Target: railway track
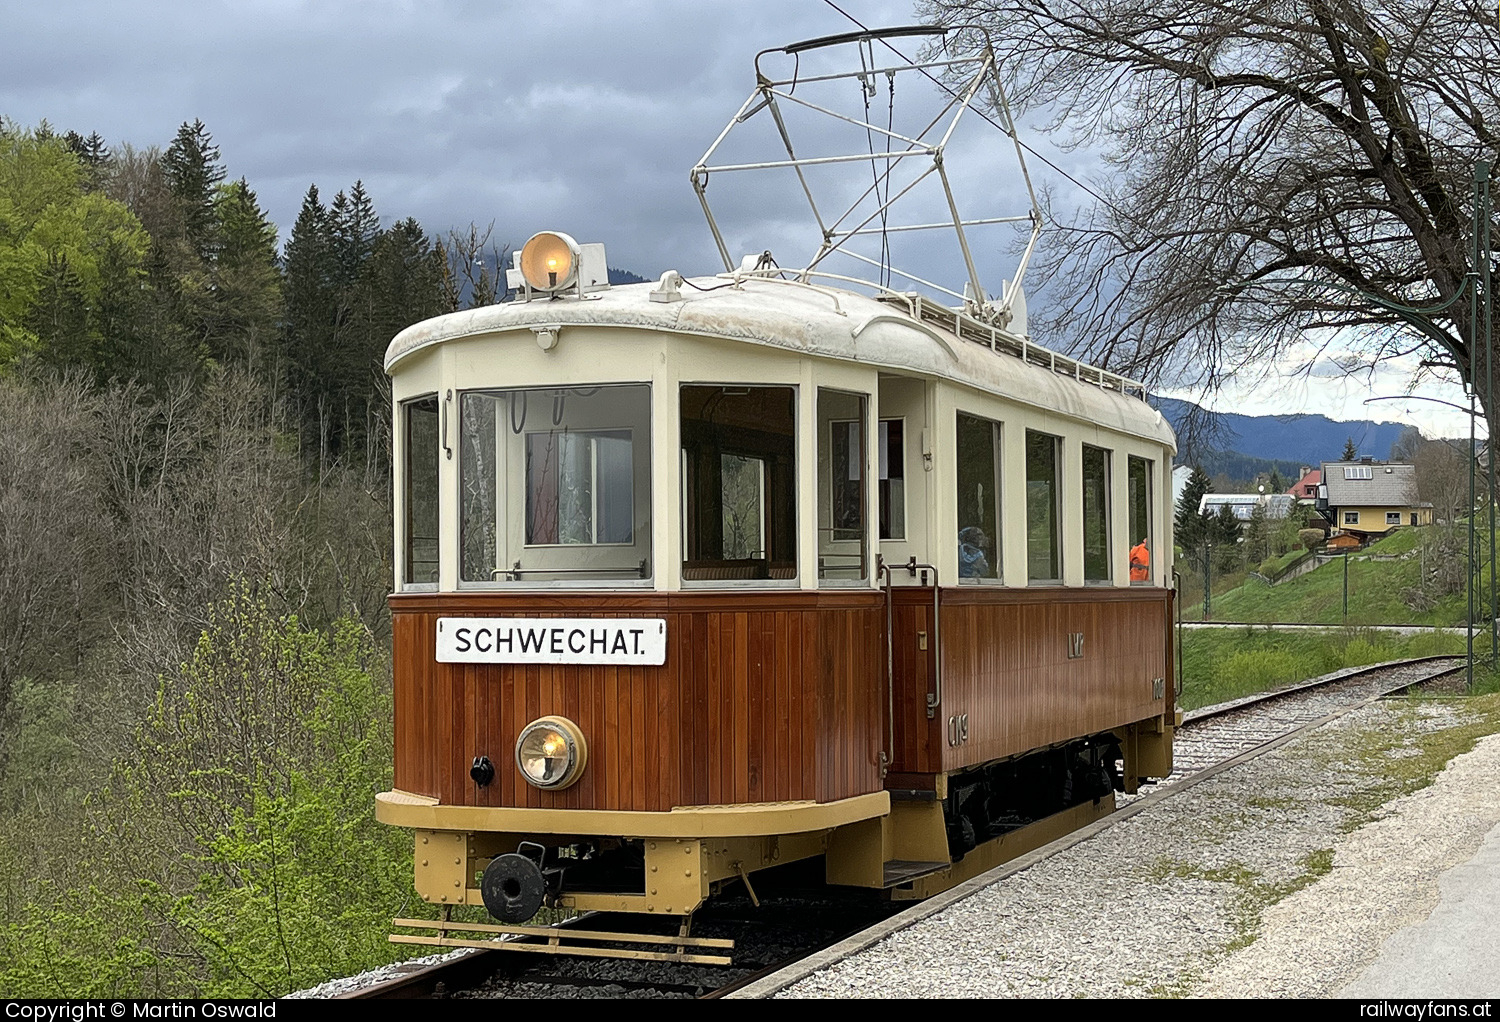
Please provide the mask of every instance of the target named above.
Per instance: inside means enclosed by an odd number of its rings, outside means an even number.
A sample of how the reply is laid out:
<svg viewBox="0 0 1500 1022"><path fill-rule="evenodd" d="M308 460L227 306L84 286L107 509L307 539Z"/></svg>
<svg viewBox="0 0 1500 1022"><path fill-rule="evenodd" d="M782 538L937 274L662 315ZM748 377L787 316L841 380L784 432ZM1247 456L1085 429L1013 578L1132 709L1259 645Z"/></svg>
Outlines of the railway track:
<svg viewBox="0 0 1500 1022"><path fill-rule="evenodd" d="M1117 803L1122 806L1249 751L1258 749L1373 699L1410 690L1462 671L1465 660L1457 655L1424 657L1345 670L1316 680L1188 712L1174 737L1174 770L1170 776L1155 784L1143 786L1134 796L1117 796Z"/></svg>
<svg viewBox="0 0 1500 1022"><path fill-rule="evenodd" d="M1117 811L1099 822L925 902L899 911L852 891L854 898L826 889L768 900L757 910L741 897L706 908L694 922L694 935L734 939L736 965L728 967L625 960L556 958L485 951L446 957L341 996L364 999L430 997L471 998L556 997L667 998L766 996L808 974L816 964L848 956L986 886L1031 866L1043 858L1086 839L1186 787L1370 701L1432 683L1463 670L1463 657L1434 656L1347 670L1317 680L1187 713L1175 737L1173 775L1132 795L1117 796ZM622 927L618 918L600 915L573 921L573 925L608 930Z"/></svg>
<svg viewBox="0 0 1500 1022"><path fill-rule="evenodd" d="M474 951L415 966L381 982L340 995L350 999L445 998L718 998L864 929L898 911L898 907L879 900L877 892L799 886L795 880L779 885L773 882L756 886L763 904L757 909L743 896L724 897L701 910L694 918L693 935L734 940L735 965L719 966L657 961L510 954L500 951ZM641 920L600 913L569 921L572 926L603 930L640 929Z"/></svg>

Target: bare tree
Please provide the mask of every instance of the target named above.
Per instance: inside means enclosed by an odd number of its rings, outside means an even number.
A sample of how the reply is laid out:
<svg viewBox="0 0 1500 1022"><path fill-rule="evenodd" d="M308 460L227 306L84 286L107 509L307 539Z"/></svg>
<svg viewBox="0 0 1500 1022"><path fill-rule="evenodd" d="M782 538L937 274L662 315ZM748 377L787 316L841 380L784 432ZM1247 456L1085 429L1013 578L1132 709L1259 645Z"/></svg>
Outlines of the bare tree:
<svg viewBox="0 0 1500 1022"><path fill-rule="evenodd" d="M1415 466L1417 495L1421 500L1432 504L1436 518L1451 522L1467 515L1470 501L1469 491L1471 468L1467 442L1435 440L1423 445L1413 460ZM1483 491L1487 482L1482 471L1474 473L1478 491ZM1483 492L1476 496L1477 501L1483 501Z"/></svg>
<svg viewBox="0 0 1500 1022"><path fill-rule="evenodd" d="M10 380L0 381L0 404L7 410L0 418L0 762L4 757L8 731L3 725L15 685L22 675L54 677L76 666L102 632L99 613L108 606L113 570L108 531L101 514L96 465L84 453L91 442L96 402L87 385L77 378L43 380L29 386Z"/></svg>
<svg viewBox="0 0 1500 1022"><path fill-rule="evenodd" d="M505 262L510 251L509 245L501 246L492 240L494 225L492 221L483 231L471 222L466 232L451 229L446 240L439 242L438 247L443 257L445 269L443 283L445 301L450 311L487 306L505 299L507 291L504 281Z"/></svg>
<svg viewBox="0 0 1500 1022"><path fill-rule="evenodd" d="M927 0L928 13L950 23L977 23L989 28L1014 109L1046 116L1066 144L1101 150L1112 168L1097 204L1054 232L1038 274L1058 286L1053 326L1101 363L1150 378L1186 376L1207 387L1236 372L1262 369L1313 327L1357 327L1365 360L1415 352L1472 380L1486 368L1470 351L1470 302L1460 299L1432 317L1403 318L1379 302L1430 307L1455 299L1473 265L1471 183L1476 160L1495 160L1500 116L1500 36L1493 5L1470 0L1182 0Z"/></svg>

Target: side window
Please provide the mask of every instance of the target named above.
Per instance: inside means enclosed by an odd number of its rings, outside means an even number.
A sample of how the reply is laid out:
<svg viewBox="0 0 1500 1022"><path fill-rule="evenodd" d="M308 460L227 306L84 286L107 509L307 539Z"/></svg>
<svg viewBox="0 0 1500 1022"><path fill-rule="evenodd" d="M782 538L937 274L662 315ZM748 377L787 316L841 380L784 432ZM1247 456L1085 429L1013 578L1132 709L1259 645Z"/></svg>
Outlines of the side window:
<svg viewBox="0 0 1500 1022"><path fill-rule="evenodd" d="M1132 456L1128 460L1129 533L1125 540L1130 543L1130 580L1132 584L1150 584L1152 573L1151 551L1155 548L1151 527L1151 479L1152 461Z"/></svg>
<svg viewBox="0 0 1500 1022"><path fill-rule="evenodd" d="M1000 425L990 420L957 413L957 512L958 572L960 579L1000 579L999 532Z"/></svg>
<svg viewBox="0 0 1500 1022"><path fill-rule="evenodd" d="M866 396L819 388L817 395L819 515L818 544L819 580L859 580L867 577L867 522L865 472L867 458L865 437L867 400Z"/></svg>
<svg viewBox="0 0 1500 1022"><path fill-rule="evenodd" d="M686 385L680 390L680 419L682 444L683 578L684 583L784 580L796 579L796 391L794 387Z"/></svg>
<svg viewBox="0 0 1500 1022"><path fill-rule="evenodd" d="M404 461L403 470L403 500L405 512L403 582L407 584L429 584L438 582L439 403L436 394L402 403Z"/></svg>
<svg viewBox="0 0 1500 1022"><path fill-rule="evenodd" d="M1343 523L1347 525L1355 525L1359 524L1360 516L1358 511L1345 511L1343 517Z"/></svg>
<svg viewBox="0 0 1500 1022"><path fill-rule="evenodd" d="M878 426L877 449L878 465L879 539L905 540L906 512L904 466L904 420L900 419L880 420Z"/></svg>
<svg viewBox="0 0 1500 1022"><path fill-rule="evenodd" d="M724 558L731 560L742 560L760 556L765 549L766 527L766 458L733 454L720 454L721 499Z"/></svg>
<svg viewBox="0 0 1500 1022"><path fill-rule="evenodd" d="M1028 558L1028 581L1059 582L1062 577L1060 538L1060 437L1028 430L1026 434L1026 499Z"/></svg>
<svg viewBox="0 0 1500 1022"><path fill-rule="evenodd" d="M1084 573L1086 582L1109 582L1112 578L1112 565L1110 537L1110 451L1084 444L1082 450L1082 496Z"/></svg>

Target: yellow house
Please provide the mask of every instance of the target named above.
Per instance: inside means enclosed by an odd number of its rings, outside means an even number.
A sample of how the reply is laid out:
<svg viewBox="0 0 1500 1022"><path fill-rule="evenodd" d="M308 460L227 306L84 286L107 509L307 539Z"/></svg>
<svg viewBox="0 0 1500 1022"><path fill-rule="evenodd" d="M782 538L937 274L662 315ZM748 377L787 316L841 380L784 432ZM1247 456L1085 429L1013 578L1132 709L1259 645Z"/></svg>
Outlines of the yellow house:
<svg viewBox="0 0 1500 1022"><path fill-rule="evenodd" d="M1363 538L1381 535L1399 526L1429 525L1432 520L1432 504L1418 501L1414 467L1408 464L1385 462L1364 458L1357 462L1323 462L1316 507L1330 522L1335 532L1351 533Z"/></svg>

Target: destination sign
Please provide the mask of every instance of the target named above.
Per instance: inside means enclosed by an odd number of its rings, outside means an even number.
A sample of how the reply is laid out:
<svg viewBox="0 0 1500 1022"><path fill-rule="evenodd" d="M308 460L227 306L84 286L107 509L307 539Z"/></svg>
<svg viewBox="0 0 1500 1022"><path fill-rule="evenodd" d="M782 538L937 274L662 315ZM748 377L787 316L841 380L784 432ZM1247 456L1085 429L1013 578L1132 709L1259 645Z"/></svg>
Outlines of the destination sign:
<svg viewBox="0 0 1500 1022"><path fill-rule="evenodd" d="M656 618L466 618L444 617L437 620L436 660L442 663L598 664L661 666L666 660L666 620Z"/></svg>

